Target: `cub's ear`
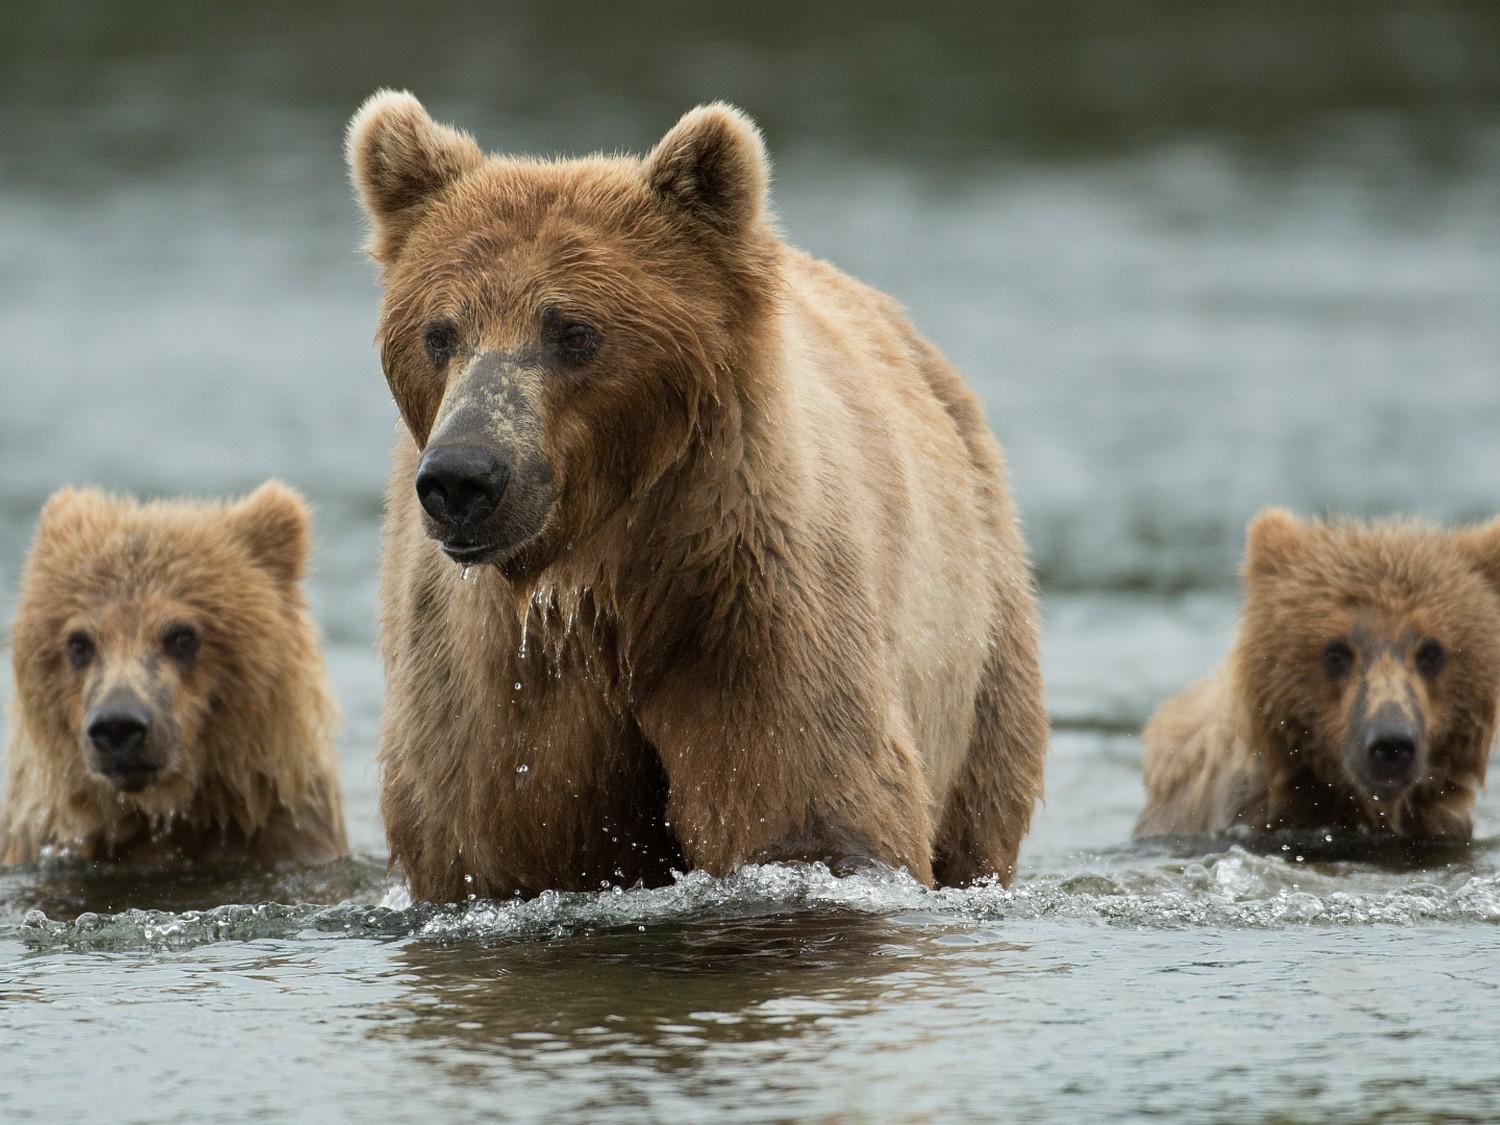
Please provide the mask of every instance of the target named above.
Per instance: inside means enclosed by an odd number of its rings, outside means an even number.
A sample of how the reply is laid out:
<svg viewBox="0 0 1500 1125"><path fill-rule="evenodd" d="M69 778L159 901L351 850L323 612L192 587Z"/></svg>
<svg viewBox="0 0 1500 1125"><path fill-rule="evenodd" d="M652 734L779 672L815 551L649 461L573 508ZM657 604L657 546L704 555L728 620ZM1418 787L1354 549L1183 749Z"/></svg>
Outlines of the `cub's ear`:
<svg viewBox="0 0 1500 1125"><path fill-rule="evenodd" d="M37 537L38 541L69 535L88 536L119 510L133 506L134 501L113 499L98 489L66 486L49 495L39 514Z"/></svg>
<svg viewBox="0 0 1500 1125"><path fill-rule="evenodd" d="M90 492L68 486L57 490L48 497L39 513L38 526L39 533L55 531L75 519L89 502Z"/></svg>
<svg viewBox="0 0 1500 1125"><path fill-rule="evenodd" d="M650 189L722 233L735 234L747 229L760 217L765 206L769 168L762 138L755 124L741 110L718 101L689 111L665 136L646 159L644 167L646 181Z"/></svg>
<svg viewBox="0 0 1500 1125"><path fill-rule="evenodd" d="M1460 529L1452 534L1460 553L1496 588L1500 590L1500 517L1487 523Z"/></svg>
<svg viewBox="0 0 1500 1125"><path fill-rule="evenodd" d="M368 248L373 259L388 266L398 254L423 205L450 183L483 162L483 154L470 135L434 122L411 93L382 90L369 97L352 119L347 130L345 150L353 184L373 224Z"/></svg>
<svg viewBox="0 0 1500 1125"><path fill-rule="evenodd" d="M257 564L268 571L279 581L290 587L303 577L310 548L311 513L305 501L297 492L273 480L265 484L230 509L230 518L236 531Z"/></svg>
<svg viewBox="0 0 1500 1125"><path fill-rule="evenodd" d="M1262 510L1250 523L1247 532L1245 575L1250 579L1275 577L1284 573L1290 564L1300 555L1310 530L1287 510L1278 507Z"/></svg>

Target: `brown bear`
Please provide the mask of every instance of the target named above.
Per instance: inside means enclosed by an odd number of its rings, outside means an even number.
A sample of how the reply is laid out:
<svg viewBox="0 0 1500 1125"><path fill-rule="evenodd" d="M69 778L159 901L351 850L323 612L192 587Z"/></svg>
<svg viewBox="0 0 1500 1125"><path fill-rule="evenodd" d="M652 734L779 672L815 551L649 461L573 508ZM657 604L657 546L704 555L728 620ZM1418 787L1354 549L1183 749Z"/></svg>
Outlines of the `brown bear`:
<svg viewBox="0 0 1500 1125"><path fill-rule="evenodd" d="M329 861L346 853L334 742L336 719L317 635L299 588L309 548L309 512L297 494L273 482L237 504L160 501L142 504L92 491L60 490L45 504L25 567L11 639L14 681L6 802L0 824L0 863L33 861L44 847L92 859L146 862L248 859L265 863Z"/></svg>
<svg viewBox="0 0 1500 1125"><path fill-rule="evenodd" d="M1301 522L1282 510L1267 510L1249 525L1242 625L1225 667L1165 703L1144 729L1147 804L1136 827L1136 836L1211 833L1241 826L1253 833L1326 829L1412 838L1467 840L1476 792L1482 785L1500 703L1500 522L1449 532L1416 523Z"/></svg>
<svg viewBox="0 0 1500 1125"><path fill-rule="evenodd" d="M486 156L468 135L433 122L410 94L378 92L351 121L347 152L385 285L378 335L385 374L403 420L390 480L383 548L381 644L388 686L381 739L382 805L391 850L419 899L444 900L668 879L674 867L723 873L750 861L884 862L930 884L1010 876L1041 785L1045 740L1033 584L999 449L970 390L889 299L784 243L768 210L768 164L756 126L721 103L689 111L647 157L601 156L570 161Z"/></svg>

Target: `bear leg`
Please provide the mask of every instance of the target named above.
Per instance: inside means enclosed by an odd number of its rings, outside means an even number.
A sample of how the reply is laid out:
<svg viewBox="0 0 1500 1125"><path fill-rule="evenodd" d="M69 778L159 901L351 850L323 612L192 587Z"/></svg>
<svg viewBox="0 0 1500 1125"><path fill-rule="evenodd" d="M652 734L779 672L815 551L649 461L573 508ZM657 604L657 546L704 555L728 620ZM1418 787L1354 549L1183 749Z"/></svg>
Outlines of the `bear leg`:
<svg viewBox="0 0 1500 1125"><path fill-rule="evenodd" d="M1006 886L1013 880L1020 844L1029 826L1035 804L1043 793L1043 770L1048 728L1042 697L1039 663L1034 643L994 644L979 683L974 726L967 754L941 814L934 850L934 874L939 885L962 886L997 875Z"/></svg>

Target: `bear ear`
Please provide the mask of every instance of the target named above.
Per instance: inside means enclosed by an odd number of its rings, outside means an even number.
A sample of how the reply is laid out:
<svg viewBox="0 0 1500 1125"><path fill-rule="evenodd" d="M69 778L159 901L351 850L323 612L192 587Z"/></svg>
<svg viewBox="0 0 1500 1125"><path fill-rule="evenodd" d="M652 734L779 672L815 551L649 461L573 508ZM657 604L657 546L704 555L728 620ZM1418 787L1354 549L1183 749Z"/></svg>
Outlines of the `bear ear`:
<svg viewBox="0 0 1500 1125"><path fill-rule="evenodd" d="M289 586L299 581L303 576L310 549L311 512L306 503L298 493L281 483L273 481L261 486L231 509L231 518L238 534L256 563L268 571L279 581Z"/></svg>
<svg viewBox="0 0 1500 1125"><path fill-rule="evenodd" d="M1500 590L1500 517L1487 523L1459 529L1453 533L1454 539L1462 555L1496 588Z"/></svg>
<svg viewBox="0 0 1500 1125"><path fill-rule="evenodd" d="M747 114L725 103L717 102L689 110L665 136L646 159L644 167L646 181L651 190L722 233L735 234L749 228L761 215L766 202L769 165L760 132Z"/></svg>
<svg viewBox="0 0 1500 1125"><path fill-rule="evenodd" d="M131 507L131 502L112 499L98 489L66 486L49 495L39 514L37 540L41 541L71 533L88 534L87 529L110 517L106 514L118 510L122 505Z"/></svg>
<svg viewBox="0 0 1500 1125"><path fill-rule="evenodd" d="M1257 515L1249 525L1247 532L1245 574L1250 579L1273 577L1281 575L1300 554L1308 535L1308 528L1286 509L1270 507Z"/></svg>
<svg viewBox="0 0 1500 1125"><path fill-rule="evenodd" d="M470 135L434 122L417 99L406 91L380 90L367 99L348 125L345 150L353 184L374 226L368 249L375 261L387 266L394 260L424 204L444 188L483 162L483 154Z"/></svg>
<svg viewBox="0 0 1500 1125"><path fill-rule="evenodd" d="M78 518L86 505L89 493L67 485L48 496L39 514L38 523L38 532L53 532Z"/></svg>

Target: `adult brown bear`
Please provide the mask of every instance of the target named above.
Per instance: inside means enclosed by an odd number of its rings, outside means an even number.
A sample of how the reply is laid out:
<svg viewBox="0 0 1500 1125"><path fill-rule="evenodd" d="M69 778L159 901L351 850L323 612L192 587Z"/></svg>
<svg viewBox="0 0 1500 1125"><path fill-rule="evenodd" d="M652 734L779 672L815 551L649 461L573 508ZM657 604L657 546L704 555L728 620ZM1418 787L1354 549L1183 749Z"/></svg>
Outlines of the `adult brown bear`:
<svg viewBox="0 0 1500 1125"><path fill-rule="evenodd" d="M448 900L666 879L674 866L721 872L758 860L880 861L945 884L1010 874L1041 787L1046 728L1039 681L1033 585L997 446L970 391L889 299L785 244L767 211L767 163L756 127L733 107L712 104L687 113L648 156L549 161L485 156L467 135L434 123L410 94L380 92L352 120L347 151L386 286L378 334L385 373L403 419L387 501L381 597L387 696L382 732L383 810L391 849L418 898Z"/></svg>
<svg viewBox="0 0 1500 1125"><path fill-rule="evenodd" d="M1500 705L1500 522L1449 532L1414 523L1304 522L1273 508L1249 526L1242 625L1225 668L1165 702L1144 730L1147 801L1136 835L1216 833L1239 825L1252 832L1327 829L1421 838L1468 839L1474 798L1484 779Z"/></svg>

